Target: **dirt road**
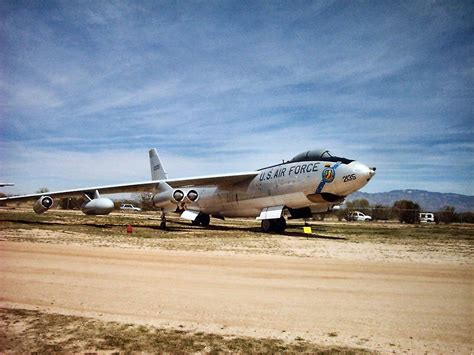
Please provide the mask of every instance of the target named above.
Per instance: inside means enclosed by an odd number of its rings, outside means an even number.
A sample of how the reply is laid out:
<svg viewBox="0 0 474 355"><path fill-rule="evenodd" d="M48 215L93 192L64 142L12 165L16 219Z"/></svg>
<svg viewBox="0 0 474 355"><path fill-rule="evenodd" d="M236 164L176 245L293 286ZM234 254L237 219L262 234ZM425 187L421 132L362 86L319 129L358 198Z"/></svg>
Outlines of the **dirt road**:
<svg viewBox="0 0 474 355"><path fill-rule="evenodd" d="M260 337L269 336L292 340L298 337L322 344L333 344L362 347L382 351L440 352L470 353L473 349L473 266L406 263L388 263L277 256L245 255L220 255L210 252L192 252L140 250L67 245L20 243L1 241L0 246L0 300L2 306L33 309L113 320L199 331Z"/></svg>

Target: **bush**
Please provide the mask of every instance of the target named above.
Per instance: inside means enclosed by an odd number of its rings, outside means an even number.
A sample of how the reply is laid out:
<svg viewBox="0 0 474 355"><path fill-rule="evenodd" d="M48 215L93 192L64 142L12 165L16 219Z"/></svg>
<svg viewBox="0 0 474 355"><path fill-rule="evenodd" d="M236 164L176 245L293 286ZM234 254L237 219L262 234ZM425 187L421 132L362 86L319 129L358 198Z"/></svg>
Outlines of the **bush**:
<svg viewBox="0 0 474 355"><path fill-rule="evenodd" d="M81 208L85 201L85 198L81 197L73 197L71 198L61 198L59 201L58 206L62 209L67 209L71 210L76 209L81 209Z"/></svg>
<svg viewBox="0 0 474 355"><path fill-rule="evenodd" d="M437 218L440 223L450 224L451 223L456 222L456 219L455 208L451 206L446 206L436 214Z"/></svg>
<svg viewBox="0 0 474 355"><path fill-rule="evenodd" d="M472 212L462 212L464 213L459 213L455 214L456 220L457 222L464 223L474 223L474 213Z"/></svg>
<svg viewBox="0 0 474 355"><path fill-rule="evenodd" d="M413 224L414 223L418 223L419 221L420 206L416 203L412 201L408 200L399 200L394 203L392 209L395 215L397 215L400 222L405 223Z"/></svg>
<svg viewBox="0 0 474 355"><path fill-rule="evenodd" d="M370 210L370 204L368 200L364 199L357 199L352 201L346 202L347 209L350 211L359 211L365 214L366 214L370 215L371 211Z"/></svg>
<svg viewBox="0 0 474 355"><path fill-rule="evenodd" d="M140 201L141 207L143 211L152 211L157 209L154 207L152 197L153 199L153 194L151 193L142 193L140 196Z"/></svg>
<svg viewBox="0 0 474 355"><path fill-rule="evenodd" d="M371 212L371 216L373 220L388 220L390 219L392 214L390 208L384 205L378 204L376 204L373 208Z"/></svg>
<svg viewBox="0 0 474 355"><path fill-rule="evenodd" d="M340 208L338 209L333 211L334 213L337 217L340 222L344 217L345 219L349 212L347 208Z"/></svg>

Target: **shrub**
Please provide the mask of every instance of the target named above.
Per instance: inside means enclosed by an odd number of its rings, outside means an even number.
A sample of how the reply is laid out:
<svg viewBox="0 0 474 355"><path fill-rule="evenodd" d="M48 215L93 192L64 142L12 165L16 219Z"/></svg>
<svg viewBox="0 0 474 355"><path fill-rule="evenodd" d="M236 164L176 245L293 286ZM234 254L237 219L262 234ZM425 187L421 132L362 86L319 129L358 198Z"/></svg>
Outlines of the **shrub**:
<svg viewBox="0 0 474 355"><path fill-rule="evenodd" d="M419 221L420 206L416 203L412 201L408 200L399 200L394 203L392 209L395 215L397 215L400 222L413 224L414 223L418 223Z"/></svg>
<svg viewBox="0 0 474 355"><path fill-rule="evenodd" d="M456 222L455 208L451 206L445 206L436 214L437 218L440 223L450 224L451 223Z"/></svg>
<svg viewBox="0 0 474 355"><path fill-rule="evenodd" d="M390 219L392 214L390 208L384 205L380 204L376 204L372 209L371 214L373 220L388 220Z"/></svg>

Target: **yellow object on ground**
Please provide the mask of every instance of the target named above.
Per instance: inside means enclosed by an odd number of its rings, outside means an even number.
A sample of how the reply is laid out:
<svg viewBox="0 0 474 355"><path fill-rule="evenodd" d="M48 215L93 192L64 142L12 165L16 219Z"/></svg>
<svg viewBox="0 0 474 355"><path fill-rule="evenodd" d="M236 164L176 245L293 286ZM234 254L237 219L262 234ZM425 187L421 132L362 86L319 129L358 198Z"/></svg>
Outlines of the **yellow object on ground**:
<svg viewBox="0 0 474 355"><path fill-rule="evenodd" d="M308 226L305 226L303 227L304 233L308 234L312 234L312 228Z"/></svg>

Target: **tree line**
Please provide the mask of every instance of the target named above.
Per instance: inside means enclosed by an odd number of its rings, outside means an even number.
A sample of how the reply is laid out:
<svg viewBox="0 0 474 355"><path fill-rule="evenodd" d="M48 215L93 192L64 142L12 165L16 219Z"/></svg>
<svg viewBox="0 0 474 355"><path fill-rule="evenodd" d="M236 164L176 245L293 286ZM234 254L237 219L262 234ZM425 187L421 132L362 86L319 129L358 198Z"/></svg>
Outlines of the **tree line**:
<svg viewBox="0 0 474 355"><path fill-rule="evenodd" d="M340 221L353 211L359 211L367 215L371 216L373 220L385 221L390 220L397 220L403 223L420 223L420 213L425 211L422 211L418 203L410 200L400 200L396 201L390 206L379 204L371 205L367 199L358 199L357 200L349 201L345 203L344 207L337 210L336 215ZM454 207L450 206L446 206L434 213L436 223L474 223L474 212L456 212Z"/></svg>

